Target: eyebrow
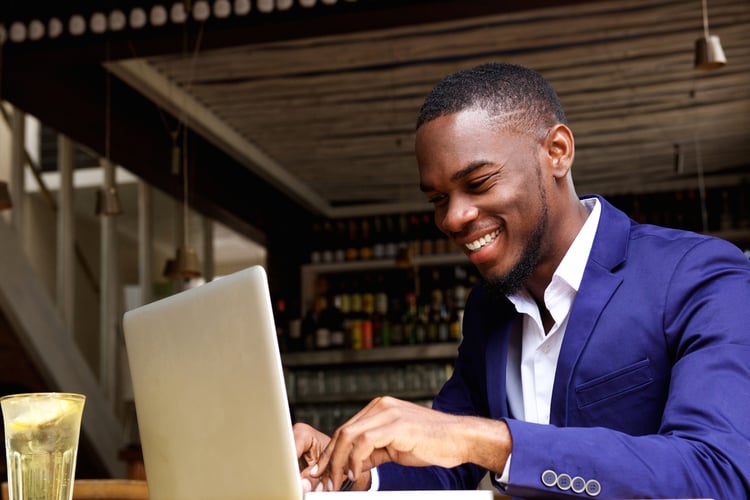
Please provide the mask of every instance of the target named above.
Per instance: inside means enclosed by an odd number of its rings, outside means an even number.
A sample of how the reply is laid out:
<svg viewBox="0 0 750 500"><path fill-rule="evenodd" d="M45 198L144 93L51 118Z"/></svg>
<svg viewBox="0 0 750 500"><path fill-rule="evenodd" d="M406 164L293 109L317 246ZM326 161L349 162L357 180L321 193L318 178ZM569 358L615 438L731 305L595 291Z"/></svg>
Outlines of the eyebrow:
<svg viewBox="0 0 750 500"><path fill-rule="evenodd" d="M453 183L454 182L458 181L468 176L475 171L493 162L487 160L478 160L468 164L468 165L454 173L450 179ZM420 189L422 192L426 192L434 190L432 186L426 184L420 183Z"/></svg>

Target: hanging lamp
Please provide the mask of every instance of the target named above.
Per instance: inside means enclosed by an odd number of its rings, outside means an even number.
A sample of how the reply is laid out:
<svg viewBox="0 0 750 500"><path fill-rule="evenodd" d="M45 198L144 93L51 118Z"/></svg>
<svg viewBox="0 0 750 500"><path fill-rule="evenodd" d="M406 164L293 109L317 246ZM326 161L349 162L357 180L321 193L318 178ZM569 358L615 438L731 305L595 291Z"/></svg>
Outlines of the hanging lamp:
<svg viewBox="0 0 750 500"><path fill-rule="evenodd" d="M0 210L4 210L12 208L12 203L9 190L8 183L5 181L0 181Z"/></svg>
<svg viewBox="0 0 750 500"><path fill-rule="evenodd" d="M709 35L709 29L707 7L707 0L702 0L702 7L704 35L695 41L695 61L694 68L700 70L712 70L720 68L727 64L727 60L722 47L718 35Z"/></svg>

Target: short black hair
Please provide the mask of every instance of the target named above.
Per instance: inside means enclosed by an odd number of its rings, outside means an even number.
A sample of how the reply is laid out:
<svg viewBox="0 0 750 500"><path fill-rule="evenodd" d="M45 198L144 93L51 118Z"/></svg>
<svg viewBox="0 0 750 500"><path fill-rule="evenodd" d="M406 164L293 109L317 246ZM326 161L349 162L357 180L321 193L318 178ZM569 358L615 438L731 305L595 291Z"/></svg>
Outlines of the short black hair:
<svg viewBox="0 0 750 500"><path fill-rule="evenodd" d="M475 67L459 71L447 76L438 83L426 97L418 116L416 128L439 117L470 109L481 109L487 111L500 128L506 128L535 135L544 133L552 126L558 123L567 124L567 120L558 96L548 81L537 72L524 66L504 63L487 63Z"/></svg>

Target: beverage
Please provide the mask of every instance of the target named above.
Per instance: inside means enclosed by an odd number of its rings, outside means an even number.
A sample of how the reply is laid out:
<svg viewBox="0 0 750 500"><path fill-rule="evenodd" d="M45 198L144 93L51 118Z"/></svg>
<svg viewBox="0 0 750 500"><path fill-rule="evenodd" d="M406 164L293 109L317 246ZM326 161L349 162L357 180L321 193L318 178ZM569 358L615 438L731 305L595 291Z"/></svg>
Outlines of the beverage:
<svg viewBox="0 0 750 500"><path fill-rule="evenodd" d="M72 496L81 420L85 397L79 394L61 393L34 393L7 396L0 399L4 422L9 500L70 500Z"/></svg>

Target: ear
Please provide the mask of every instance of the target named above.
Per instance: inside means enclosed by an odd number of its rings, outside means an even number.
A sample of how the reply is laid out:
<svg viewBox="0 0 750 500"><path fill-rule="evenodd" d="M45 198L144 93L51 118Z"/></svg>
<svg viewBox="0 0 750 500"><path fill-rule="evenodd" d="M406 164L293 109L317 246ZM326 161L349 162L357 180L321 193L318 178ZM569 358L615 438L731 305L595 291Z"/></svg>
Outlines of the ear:
<svg viewBox="0 0 750 500"><path fill-rule="evenodd" d="M571 130L565 124L557 124L550 129L545 141L545 150L555 179L562 179L569 174L573 164L574 154L574 138Z"/></svg>

